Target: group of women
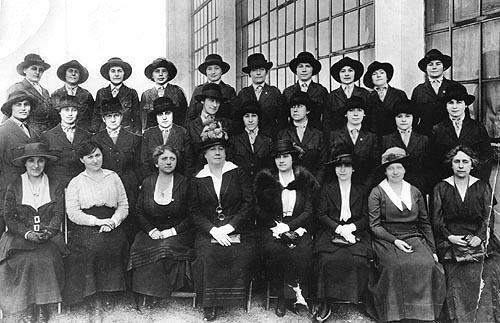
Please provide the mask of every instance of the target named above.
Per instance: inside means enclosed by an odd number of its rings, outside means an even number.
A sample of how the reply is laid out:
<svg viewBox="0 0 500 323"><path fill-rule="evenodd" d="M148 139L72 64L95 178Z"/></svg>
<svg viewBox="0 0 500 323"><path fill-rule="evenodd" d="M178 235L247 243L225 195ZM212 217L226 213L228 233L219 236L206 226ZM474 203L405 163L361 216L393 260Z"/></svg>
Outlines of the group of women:
<svg viewBox="0 0 500 323"><path fill-rule="evenodd" d="M111 85L99 90L95 99L79 85L89 77L86 69L75 60L62 65L57 74L66 84L49 98L38 82L49 65L36 54L27 55L17 70L26 79L15 85L2 109L7 119L0 127L0 168L3 219L0 243L0 308L7 313L21 312L24 322L48 321L48 304L60 302L69 305L85 302L91 321L102 321L102 310L113 308L116 294L129 290L146 297L141 304L149 309L176 290L194 290L202 305L204 320L215 321L220 308L240 303L247 295L250 280L265 279L278 299L274 313L281 318L290 310L308 309L317 323L327 320L340 301L365 302L367 312L379 321L442 320L461 322L499 320L500 245L494 233L493 194L488 182L492 152L484 126L469 117L467 107L476 99L461 85L442 77L452 58L432 49L418 64L427 75L426 81L415 89L410 102L404 92L387 85L395 71L389 63L372 62L363 79L372 92L355 85L365 70L361 62L345 57L331 67L331 75L342 85L331 93L311 79L322 67L310 53L302 52L288 64L299 81L282 92L264 81L273 64L261 54L250 54L243 72L249 74L252 84L237 93L220 79L231 67L218 55L210 54L198 68L209 80L195 89L189 108L181 88L169 83L178 71L167 59L155 59L143 72L156 84L138 99L137 92L122 84L132 73L130 64L113 57L101 67L101 74ZM68 225L62 226L66 212Z"/></svg>

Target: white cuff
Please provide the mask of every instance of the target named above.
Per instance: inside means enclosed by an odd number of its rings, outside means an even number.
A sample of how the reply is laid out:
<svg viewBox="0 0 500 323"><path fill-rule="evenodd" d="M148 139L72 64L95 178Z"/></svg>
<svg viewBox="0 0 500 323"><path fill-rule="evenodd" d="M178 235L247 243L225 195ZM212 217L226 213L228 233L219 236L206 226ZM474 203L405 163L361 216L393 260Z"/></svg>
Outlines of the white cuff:
<svg viewBox="0 0 500 323"><path fill-rule="evenodd" d="M27 237L30 232L32 232L32 230L30 230L26 232L24 236L24 239L27 240L28 240Z"/></svg>

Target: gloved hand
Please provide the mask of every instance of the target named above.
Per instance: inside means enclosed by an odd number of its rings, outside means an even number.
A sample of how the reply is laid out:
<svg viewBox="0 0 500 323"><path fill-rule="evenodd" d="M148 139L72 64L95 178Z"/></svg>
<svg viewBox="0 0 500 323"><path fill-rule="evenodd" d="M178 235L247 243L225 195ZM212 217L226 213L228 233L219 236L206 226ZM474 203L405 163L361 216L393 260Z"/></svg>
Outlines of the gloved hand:
<svg viewBox="0 0 500 323"><path fill-rule="evenodd" d="M230 224L225 224L227 225L224 225L220 227L219 228L220 231L227 235L228 235L235 231L234 227Z"/></svg>
<svg viewBox="0 0 500 323"><path fill-rule="evenodd" d="M225 246L231 246L231 242L229 236L223 232L224 231L219 228L215 227L213 227L209 232L212 236L220 245Z"/></svg>
<svg viewBox="0 0 500 323"><path fill-rule="evenodd" d="M147 234L151 237L151 239L155 240L163 238L162 237L162 235L160 231L156 228L152 230Z"/></svg>
<svg viewBox="0 0 500 323"><path fill-rule="evenodd" d="M26 239L29 241L40 244L45 242L47 240L44 238L44 234L42 232L38 232L30 231L26 234Z"/></svg>
<svg viewBox="0 0 500 323"><path fill-rule="evenodd" d="M283 233L286 232L290 231L290 229L288 225L282 222L279 222L275 221L276 225L276 226L269 229L273 232L273 236L277 238Z"/></svg>

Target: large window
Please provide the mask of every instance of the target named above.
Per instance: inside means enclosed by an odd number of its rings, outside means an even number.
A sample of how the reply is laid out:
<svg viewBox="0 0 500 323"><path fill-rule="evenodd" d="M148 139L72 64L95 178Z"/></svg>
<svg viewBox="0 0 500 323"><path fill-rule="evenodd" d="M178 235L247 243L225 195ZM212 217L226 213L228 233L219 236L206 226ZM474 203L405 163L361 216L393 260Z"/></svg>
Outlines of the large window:
<svg viewBox="0 0 500 323"><path fill-rule="evenodd" d="M477 98L471 110L472 117L477 119L484 123L491 137L500 137L500 1L496 0L426 0L426 49L436 48L452 56L453 62L452 66L447 72L447 76L463 84L468 88L469 93L474 94Z"/></svg>
<svg viewBox="0 0 500 323"><path fill-rule="evenodd" d="M251 53L262 52L274 65L269 75L269 83L276 86L281 90L295 82L295 76L286 66L298 53L306 50L312 53L321 60L322 70L315 79L328 89L334 89L337 85L329 73L330 66L338 60L345 56L361 60L365 65L374 60L374 0L237 0L236 5L237 47L237 89L248 85L248 77L241 72L241 68L246 65L246 59Z"/></svg>
<svg viewBox="0 0 500 323"><path fill-rule="evenodd" d="M217 44L218 40L217 35L216 20L217 22L216 1L218 0L193 0L192 20L193 40L192 49L193 47L193 66L192 71L193 75L192 79L195 85L205 82L204 76L197 71L197 67L203 62L205 57L210 53L217 53Z"/></svg>

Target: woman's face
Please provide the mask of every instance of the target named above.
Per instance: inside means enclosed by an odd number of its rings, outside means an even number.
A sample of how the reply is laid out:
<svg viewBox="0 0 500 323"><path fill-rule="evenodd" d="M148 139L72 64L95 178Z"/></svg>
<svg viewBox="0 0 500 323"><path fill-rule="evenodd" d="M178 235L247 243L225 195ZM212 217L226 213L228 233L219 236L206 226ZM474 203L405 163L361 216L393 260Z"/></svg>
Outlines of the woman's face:
<svg viewBox="0 0 500 323"><path fill-rule="evenodd" d="M388 181L392 183L400 183L403 179L405 174L405 170L404 166L400 163L394 163L392 164L388 165L385 171L386 176Z"/></svg>
<svg viewBox="0 0 500 323"><path fill-rule="evenodd" d="M470 156L469 156L465 153L461 151L460 151L453 157L452 162L452 169L454 173L454 175L460 178L464 178L468 177L472 168L472 160Z"/></svg>
<svg viewBox="0 0 500 323"><path fill-rule="evenodd" d="M70 125L75 123L78 115L78 109L74 107L65 107L60 109L59 113L61 118L61 123L64 124Z"/></svg>
<svg viewBox="0 0 500 323"><path fill-rule="evenodd" d="M243 121L246 129L252 131L256 129L258 125L258 115L255 113L246 113L243 117Z"/></svg>
<svg viewBox="0 0 500 323"><path fill-rule="evenodd" d="M399 113L395 118L396 125L399 130L406 130L412 127L413 119L413 115L408 113Z"/></svg>
<svg viewBox="0 0 500 323"><path fill-rule="evenodd" d="M304 104L297 104L293 106L292 106L290 110L291 116L292 119L297 122L302 122L306 119L307 115L309 112Z"/></svg>
<svg viewBox="0 0 500 323"><path fill-rule="evenodd" d="M452 99L451 100L447 102L446 106L448 112L451 117L456 118L462 117L465 113L466 105L464 100L460 100Z"/></svg>
<svg viewBox="0 0 500 323"><path fill-rule="evenodd" d="M71 85L76 85L78 82L80 78L80 73L79 69L71 67L66 69L65 77L66 83L70 84Z"/></svg>
<svg viewBox="0 0 500 323"><path fill-rule="evenodd" d="M359 108L351 108L353 109L349 109L346 113L347 123L354 126L357 126L361 124L365 115L364 110L365 109Z"/></svg>
<svg viewBox="0 0 500 323"><path fill-rule="evenodd" d="M164 111L156 115L157 121L159 126L163 128L168 128L172 125L173 121L173 115L172 111Z"/></svg>
<svg viewBox="0 0 500 323"><path fill-rule="evenodd" d="M281 154L275 157L275 162L277 169L281 172L291 171L293 164L293 159L291 154L289 153L284 153L286 154Z"/></svg>
<svg viewBox="0 0 500 323"><path fill-rule="evenodd" d="M109 74L110 82L115 85L119 85L120 84L124 81L124 77L125 73L121 66L112 66L109 70Z"/></svg>
<svg viewBox="0 0 500 323"><path fill-rule="evenodd" d="M22 121L26 120L29 116L30 115L31 107L30 102L27 100L22 100L24 101L17 102L12 105L12 111L11 116L18 120Z"/></svg>
<svg viewBox="0 0 500 323"><path fill-rule="evenodd" d="M154 69L152 73L152 77L154 82L157 84L158 84L162 85L166 83L168 79L168 71L166 67L159 67L155 69Z"/></svg>
<svg viewBox="0 0 500 323"><path fill-rule="evenodd" d="M205 160L206 158L208 164L211 165L220 165L224 163L226 158L226 154L224 146L220 145L216 145L207 149L205 153Z"/></svg>
<svg viewBox="0 0 500 323"><path fill-rule="evenodd" d="M119 128L121 124L122 120L123 117L121 113L113 112L114 113L109 113L102 117L103 121L105 124L107 129L111 130L115 130Z"/></svg>
<svg viewBox="0 0 500 323"><path fill-rule="evenodd" d="M33 177L39 177L43 175L44 169L46 163L46 159L44 157L34 156L32 157L28 157L25 162L25 166L27 171L28 176Z"/></svg>
<svg viewBox="0 0 500 323"><path fill-rule="evenodd" d="M165 174L169 174L173 173L176 167L177 162L177 158L175 154L169 150L165 150L158 158L156 165L159 171Z"/></svg>
<svg viewBox="0 0 500 323"><path fill-rule="evenodd" d="M354 82L355 74L355 70L350 66L343 66L339 73L340 79L342 83L347 85L352 83Z"/></svg>
<svg viewBox="0 0 500 323"><path fill-rule="evenodd" d="M444 69L443 63L439 60L432 60L427 64L426 69L427 75L432 78L438 78L443 75Z"/></svg>
<svg viewBox="0 0 500 323"><path fill-rule="evenodd" d="M206 75L208 79L209 82L216 82L220 80L222 76L222 68L218 65L208 65L206 69Z"/></svg>
<svg viewBox="0 0 500 323"><path fill-rule="evenodd" d="M259 68L255 68L251 69L250 74L249 74L252 80L252 83L255 84L263 84L265 81L267 74L267 70L263 67L257 67Z"/></svg>
<svg viewBox="0 0 500 323"><path fill-rule="evenodd" d="M220 101L214 98L213 98L208 97L204 99L203 104L203 109L207 114L211 115L215 115L217 112L220 106Z"/></svg>
<svg viewBox="0 0 500 323"><path fill-rule="evenodd" d="M82 158L80 158L80 160L85 166L86 170L91 171L97 171L101 169L103 159L101 150L97 147L91 154L87 155Z"/></svg>
<svg viewBox="0 0 500 323"><path fill-rule="evenodd" d="M381 69L377 70L372 73L372 81L375 87L379 87L384 86L387 84L388 79L385 70Z"/></svg>
<svg viewBox="0 0 500 323"><path fill-rule="evenodd" d="M31 81L36 83L39 82L45 70L42 66L38 65L31 65L23 70L24 73L27 80Z"/></svg>
<svg viewBox="0 0 500 323"><path fill-rule="evenodd" d="M353 169L352 165L342 164L335 167L335 172L339 181L351 181L351 178L353 173Z"/></svg>
<svg viewBox="0 0 500 323"><path fill-rule="evenodd" d="M310 63L299 63L297 67L296 72L298 79L305 82L306 81L310 80L312 78L313 68Z"/></svg>

